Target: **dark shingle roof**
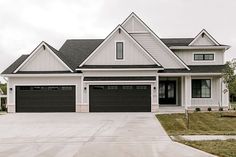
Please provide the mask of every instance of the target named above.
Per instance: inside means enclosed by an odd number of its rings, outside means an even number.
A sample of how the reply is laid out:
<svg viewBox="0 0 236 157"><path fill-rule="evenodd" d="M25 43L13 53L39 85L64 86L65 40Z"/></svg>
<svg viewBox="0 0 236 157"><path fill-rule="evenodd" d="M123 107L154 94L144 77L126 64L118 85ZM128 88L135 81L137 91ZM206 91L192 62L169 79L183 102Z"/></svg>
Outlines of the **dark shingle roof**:
<svg viewBox="0 0 236 157"><path fill-rule="evenodd" d="M104 39L80 39L78 40L67 40L60 49L59 51L66 57L68 58L68 60L73 67L73 69L77 69L75 68L80 65L97 47L101 44Z"/></svg>
<svg viewBox="0 0 236 157"><path fill-rule="evenodd" d="M80 65L98 46L105 40L103 39L74 39L70 40L67 40L59 50L68 60L73 67L74 69ZM186 46L194 39L192 38L165 38L161 39L167 46Z"/></svg>
<svg viewBox="0 0 236 157"><path fill-rule="evenodd" d="M161 73L222 73L223 69L224 69L225 65L189 65L187 66L191 69L190 70L184 69L166 69L162 71L158 71Z"/></svg>
<svg viewBox="0 0 236 157"><path fill-rule="evenodd" d="M14 62L5 70L1 73L3 74L12 74L18 67L19 66L26 60L29 55L23 55L21 56Z"/></svg>
<svg viewBox="0 0 236 157"><path fill-rule="evenodd" d="M195 39L193 38L161 38L161 40L167 47L174 46L187 46Z"/></svg>
<svg viewBox="0 0 236 157"><path fill-rule="evenodd" d="M54 48L48 44L46 43L49 48L69 67L73 70L75 71L75 70L94 50L105 40L103 39L75 39L73 40L67 40L62 46L59 51ZM168 46L168 47L173 46L188 46L189 44L194 38L161 38L162 42ZM214 66L206 66L208 67L200 66L189 66L191 70L190 71L182 70L178 69L177 71L174 69L169 69L162 72L205 72L210 71L214 72L215 70L220 68L220 64L214 68ZM23 63L23 61L30 55L23 55L19 58L11 65L4 71L3 70L2 74L9 74L13 73L15 69Z"/></svg>

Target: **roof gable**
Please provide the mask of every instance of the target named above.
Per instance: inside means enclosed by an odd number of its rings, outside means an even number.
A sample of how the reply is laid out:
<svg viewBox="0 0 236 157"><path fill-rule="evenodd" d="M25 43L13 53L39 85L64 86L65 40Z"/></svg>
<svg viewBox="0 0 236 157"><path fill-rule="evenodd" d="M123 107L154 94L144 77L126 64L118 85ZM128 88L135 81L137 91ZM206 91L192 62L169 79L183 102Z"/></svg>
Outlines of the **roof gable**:
<svg viewBox="0 0 236 157"><path fill-rule="evenodd" d="M126 29L125 30L129 33L148 33L149 31L140 21L133 12L122 24L122 27Z"/></svg>
<svg viewBox="0 0 236 157"><path fill-rule="evenodd" d="M212 45L217 46L221 45L207 32L204 28L193 40L189 45L189 46L202 45Z"/></svg>
<svg viewBox="0 0 236 157"><path fill-rule="evenodd" d="M59 52L48 44L44 42L41 42L34 50L14 71L14 73L17 73L19 71L68 71L73 72L73 70L63 61L61 60L62 56L59 56Z"/></svg>
<svg viewBox="0 0 236 157"><path fill-rule="evenodd" d="M157 43L159 43L161 45L161 49L162 49L170 55L170 56L172 56L167 59L176 60L172 62L178 62L179 66L180 64L182 68L185 68L189 70L188 66L176 55L172 52L162 40L146 25L133 11L126 19L122 24L122 25L131 35L134 34L136 35L141 34L145 34L153 36ZM137 30L136 26L133 25L137 24L137 27L141 30ZM146 49L148 49L145 46L143 47ZM152 55L154 55L151 52L149 53ZM138 31L143 30L140 32ZM156 60L158 59L156 58L155 58ZM139 43L141 44L140 41Z"/></svg>
<svg viewBox="0 0 236 157"><path fill-rule="evenodd" d="M105 44L107 44L111 39L115 42L116 39L112 39L117 35L117 33L121 34L128 39L128 41L135 45L137 50L142 53L143 57L145 56L147 62L148 60L149 64L155 64L159 66L161 66L144 48L131 36L130 36L126 30L125 31L121 25L118 25L106 38L89 56L81 63L79 67L81 67L85 64L90 64L91 60L93 60L95 55L96 55L96 59L98 57L97 53L102 53L101 49L104 48ZM115 49L111 50L110 50L111 52L109 53L115 53ZM104 60L104 58L98 58L99 61ZM114 58L108 58L112 60L113 59L115 60L115 56ZM127 51L127 53L131 53L131 51ZM99 64L103 64L105 63L101 63ZM121 61L120 64L122 64ZM134 58L137 56L133 57ZM118 63L117 61L116 64ZM96 63L91 63L94 64ZM145 61L145 58L144 59Z"/></svg>

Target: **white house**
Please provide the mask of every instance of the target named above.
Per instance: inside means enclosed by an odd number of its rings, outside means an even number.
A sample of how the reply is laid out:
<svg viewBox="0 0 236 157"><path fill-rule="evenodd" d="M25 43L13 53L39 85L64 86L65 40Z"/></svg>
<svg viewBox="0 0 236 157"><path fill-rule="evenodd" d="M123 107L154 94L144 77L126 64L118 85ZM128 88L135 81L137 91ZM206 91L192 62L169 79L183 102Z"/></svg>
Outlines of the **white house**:
<svg viewBox="0 0 236 157"><path fill-rule="evenodd" d="M30 54L23 55L19 58L2 73L3 76L8 78L8 100L7 104L9 112L156 112L161 106L182 106L187 108L204 107L223 107L227 108L229 103L227 90L222 80L221 74L224 67L224 53L230 46L219 44L206 30L202 30L195 38L159 38L135 13L131 13L127 19L116 27L105 39L83 39L67 40L58 51L45 42L41 42Z"/></svg>

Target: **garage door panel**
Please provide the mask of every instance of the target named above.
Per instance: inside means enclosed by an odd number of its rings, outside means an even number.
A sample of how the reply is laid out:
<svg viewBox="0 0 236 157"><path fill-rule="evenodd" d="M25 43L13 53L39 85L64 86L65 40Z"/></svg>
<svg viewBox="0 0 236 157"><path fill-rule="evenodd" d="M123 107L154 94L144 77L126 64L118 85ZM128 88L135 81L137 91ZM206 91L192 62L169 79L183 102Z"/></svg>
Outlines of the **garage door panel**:
<svg viewBox="0 0 236 157"><path fill-rule="evenodd" d="M17 86L16 89L16 112L75 112L75 87L73 86Z"/></svg>
<svg viewBox="0 0 236 157"><path fill-rule="evenodd" d="M111 85L113 86L105 85L98 85L94 86L90 86L90 92L89 96L90 112L150 112L151 110L151 89L150 85Z"/></svg>

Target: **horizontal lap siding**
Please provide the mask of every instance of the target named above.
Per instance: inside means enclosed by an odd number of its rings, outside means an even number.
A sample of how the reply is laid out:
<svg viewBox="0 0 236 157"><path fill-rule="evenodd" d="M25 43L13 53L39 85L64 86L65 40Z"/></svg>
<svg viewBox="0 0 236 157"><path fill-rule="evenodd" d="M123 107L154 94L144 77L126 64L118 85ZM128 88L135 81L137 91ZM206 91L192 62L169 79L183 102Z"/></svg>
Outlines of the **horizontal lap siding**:
<svg viewBox="0 0 236 157"><path fill-rule="evenodd" d="M224 64L224 52L221 50L176 50L174 51L176 55L180 57L187 65L220 65ZM211 53L215 54L215 61L192 61L194 60L193 55L197 53L207 53L207 54Z"/></svg>

